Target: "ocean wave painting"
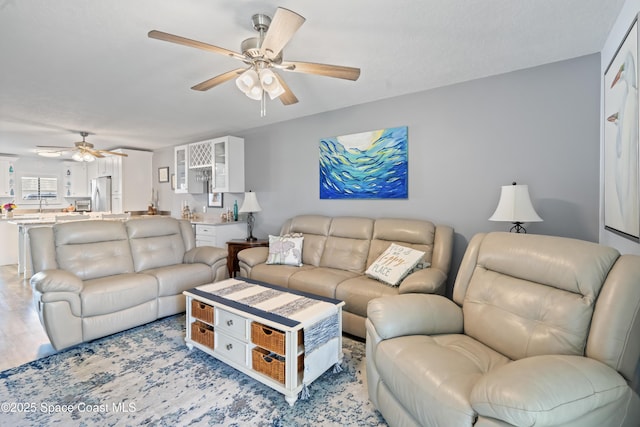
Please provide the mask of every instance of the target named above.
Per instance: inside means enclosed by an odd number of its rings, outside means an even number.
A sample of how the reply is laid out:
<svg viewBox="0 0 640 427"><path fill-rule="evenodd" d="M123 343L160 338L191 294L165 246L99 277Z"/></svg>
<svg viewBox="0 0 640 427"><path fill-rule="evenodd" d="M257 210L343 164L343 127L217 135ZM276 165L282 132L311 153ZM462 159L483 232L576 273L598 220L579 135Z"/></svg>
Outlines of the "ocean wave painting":
<svg viewBox="0 0 640 427"><path fill-rule="evenodd" d="M320 199L402 199L408 197L408 131L406 126L321 139L319 148L320 154Z"/></svg>

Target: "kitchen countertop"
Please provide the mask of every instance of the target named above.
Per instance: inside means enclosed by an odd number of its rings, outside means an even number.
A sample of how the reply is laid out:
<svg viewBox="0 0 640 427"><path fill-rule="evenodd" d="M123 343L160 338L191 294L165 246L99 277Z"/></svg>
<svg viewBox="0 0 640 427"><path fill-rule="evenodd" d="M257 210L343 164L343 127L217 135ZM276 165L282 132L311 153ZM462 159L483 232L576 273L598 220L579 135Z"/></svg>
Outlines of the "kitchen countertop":
<svg viewBox="0 0 640 427"><path fill-rule="evenodd" d="M236 224L246 224L246 222L244 221L235 221L223 222L219 220L211 219L194 219L190 221L192 224L201 225L205 225L220 226Z"/></svg>

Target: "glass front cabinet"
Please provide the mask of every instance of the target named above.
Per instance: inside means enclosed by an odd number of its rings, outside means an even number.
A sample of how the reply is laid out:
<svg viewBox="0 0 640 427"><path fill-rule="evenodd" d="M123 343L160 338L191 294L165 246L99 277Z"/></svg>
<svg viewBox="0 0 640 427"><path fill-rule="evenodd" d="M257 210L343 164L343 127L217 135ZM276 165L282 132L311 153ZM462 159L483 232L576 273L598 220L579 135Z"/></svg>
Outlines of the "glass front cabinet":
<svg viewBox="0 0 640 427"><path fill-rule="evenodd" d="M175 193L203 193L203 187L201 183L199 186L195 179L194 174L190 173L189 164L189 144L174 147L175 177Z"/></svg>
<svg viewBox="0 0 640 427"><path fill-rule="evenodd" d="M204 193L244 192L244 139L231 136L226 136L219 138L175 147L175 193Z"/></svg>
<svg viewBox="0 0 640 427"><path fill-rule="evenodd" d="M244 140L241 138L230 136L218 138L211 141L213 166L211 182L211 192L226 192L237 193L245 191L244 184Z"/></svg>

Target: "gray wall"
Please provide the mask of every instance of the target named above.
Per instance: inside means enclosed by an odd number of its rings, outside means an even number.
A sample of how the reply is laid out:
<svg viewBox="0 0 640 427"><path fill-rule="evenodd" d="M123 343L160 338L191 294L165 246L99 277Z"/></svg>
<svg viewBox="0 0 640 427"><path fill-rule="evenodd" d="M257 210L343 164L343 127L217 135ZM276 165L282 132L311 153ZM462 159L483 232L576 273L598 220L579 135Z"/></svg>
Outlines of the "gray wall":
<svg viewBox="0 0 640 427"><path fill-rule="evenodd" d="M256 215L257 236L277 233L285 218L304 213L382 217L422 218L453 226L456 230L454 274L470 238L478 232L508 229L508 224L487 221L497 205L501 186L515 181L528 185L534 205L544 222L532 224L527 229L532 233L558 235L598 241L600 60L598 54L561 62L302 118L239 133L245 140L247 188L256 192L263 211ZM409 198L405 200L319 200L318 142L320 138L404 125L409 127Z"/></svg>
<svg viewBox="0 0 640 427"><path fill-rule="evenodd" d="M533 204L544 221L527 226L530 233L567 236L593 241L598 240L600 60L598 54L575 59L334 111L236 133L245 139L246 189L255 191L263 210L256 215L256 235L277 234L284 220L294 215L308 213L378 217L420 218L454 227L456 232L451 285L469 239L478 232L508 230L509 224L488 222L498 202L501 186L516 182L529 185ZM404 125L409 130L409 199L402 200L319 200L318 144L320 138ZM184 195L172 201L174 213ZM225 204L237 197L242 195L225 195ZM200 197L191 197L193 203L199 203Z"/></svg>

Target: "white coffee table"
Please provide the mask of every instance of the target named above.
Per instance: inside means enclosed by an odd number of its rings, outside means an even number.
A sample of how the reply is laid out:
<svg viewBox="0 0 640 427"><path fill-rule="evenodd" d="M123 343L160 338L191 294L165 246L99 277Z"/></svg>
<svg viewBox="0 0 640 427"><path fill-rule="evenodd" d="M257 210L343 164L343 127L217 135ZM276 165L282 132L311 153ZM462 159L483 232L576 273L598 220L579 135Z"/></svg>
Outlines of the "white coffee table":
<svg viewBox="0 0 640 427"><path fill-rule="evenodd" d="M194 288L184 292L187 300L186 333L186 342L190 350L194 347L205 352L283 394L290 405L294 405L301 391L329 368L342 362L342 329L341 314L343 301L318 296L247 279L240 278L226 280ZM273 343L284 341L281 351L273 351L268 347ZM252 323L254 337L252 341ZM255 367L253 360L258 360Z"/></svg>

